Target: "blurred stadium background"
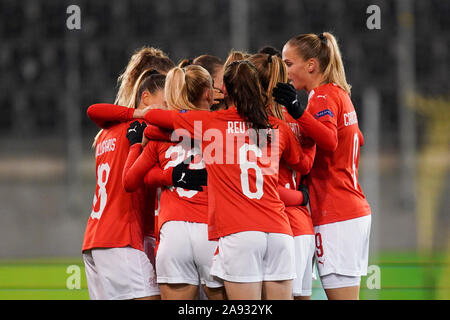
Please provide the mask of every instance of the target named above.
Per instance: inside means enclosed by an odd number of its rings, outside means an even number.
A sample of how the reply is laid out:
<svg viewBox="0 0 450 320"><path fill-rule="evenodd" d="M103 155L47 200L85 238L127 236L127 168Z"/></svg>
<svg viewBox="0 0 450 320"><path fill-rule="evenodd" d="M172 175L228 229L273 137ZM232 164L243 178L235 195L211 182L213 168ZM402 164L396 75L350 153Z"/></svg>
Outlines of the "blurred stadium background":
<svg viewBox="0 0 450 320"><path fill-rule="evenodd" d="M85 226L90 213L95 183L94 156L90 145L98 129L85 117L88 106L97 102L113 102L116 91L116 81L134 50L146 45L162 48L175 62L185 57L192 58L205 53L216 55L224 59L232 48L254 52L264 45L271 45L280 49L289 38L300 33L332 31L338 39L343 55L348 79L353 87L352 95L366 143L361 150L359 180L373 210L370 264L380 268L380 289L370 289L376 272L362 279L362 299L450 299L449 169L450 157L450 82L448 77L450 56L450 1L444 0L313 0L154 0L150 1L97 0L93 1L29 0L0 0L0 100L2 113L0 126L0 299L88 299L80 249ZM68 6L75 4L81 9L81 30L69 30L66 25ZM381 29L368 29L366 20L372 15L366 11L371 4L380 8ZM80 289L68 290L71 264L81 268ZM320 283L316 280L313 299L324 299Z"/></svg>

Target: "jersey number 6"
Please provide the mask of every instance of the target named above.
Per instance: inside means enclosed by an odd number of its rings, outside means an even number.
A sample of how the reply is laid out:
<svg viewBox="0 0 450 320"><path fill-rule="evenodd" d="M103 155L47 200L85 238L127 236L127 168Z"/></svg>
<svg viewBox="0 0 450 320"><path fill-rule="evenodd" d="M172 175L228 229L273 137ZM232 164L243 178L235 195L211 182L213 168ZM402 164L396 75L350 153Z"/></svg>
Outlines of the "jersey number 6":
<svg viewBox="0 0 450 320"><path fill-rule="evenodd" d="M260 199L263 195L263 177L262 170L258 166L256 162L251 162L247 160L247 156L249 151L253 151L257 158L262 157L262 150L255 145L250 145L246 143L239 149L239 161L241 172L240 176L242 191L248 198L253 199ZM256 192L251 192L250 190L248 173L249 169L254 169L256 177Z"/></svg>

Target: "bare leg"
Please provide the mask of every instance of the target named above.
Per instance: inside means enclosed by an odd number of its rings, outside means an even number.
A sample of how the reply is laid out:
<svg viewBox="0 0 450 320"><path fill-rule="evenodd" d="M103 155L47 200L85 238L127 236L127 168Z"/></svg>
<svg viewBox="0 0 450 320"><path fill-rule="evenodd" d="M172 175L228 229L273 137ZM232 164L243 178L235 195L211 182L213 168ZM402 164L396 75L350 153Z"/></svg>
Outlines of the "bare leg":
<svg viewBox="0 0 450 320"><path fill-rule="evenodd" d="M294 300L311 300L311 297L309 296L296 296L295 295Z"/></svg>
<svg viewBox="0 0 450 320"><path fill-rule="evenodd" d="M226 296L225 287L214 288L210 288L204 285L203 284L203 288L209 300L226 300L227 298Z"/></svg>
<svg viewBox="0 0 450 320"><path fill-rule="evenodd" d="M263 281L263 293L264 291L263 300L292 300L292 280L285 280L281 281Z"/></svg>
<svg viewBox="0 0 450 320"><path fill-rule="evenodd" d="M186 284L159 284L161 295L162 300L193 300L197 299L198 286Z"/></svg>
<svg viewBox="0 0 450 320"><path fill-rule="evenodd" d="M359 300L359 296L360 286L354 286L350 287L347 287L331 289L325 289L326 294L328 298L328 300Z"/></svg>
<svg viewBox="0 0 450 320"><path fill-rule="evenodd" d="M243 283L235 282L224 281L227 296L229 300L261 300L262 282Z"/></svg>

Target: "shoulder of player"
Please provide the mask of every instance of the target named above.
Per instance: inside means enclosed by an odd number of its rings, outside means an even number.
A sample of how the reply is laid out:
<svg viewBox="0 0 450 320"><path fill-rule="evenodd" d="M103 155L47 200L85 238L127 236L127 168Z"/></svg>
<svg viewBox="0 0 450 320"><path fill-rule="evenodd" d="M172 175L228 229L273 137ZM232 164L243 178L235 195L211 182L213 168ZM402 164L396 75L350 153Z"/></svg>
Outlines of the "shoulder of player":
<svg viewBox="0 0 450 320"><path fill-rule="evenodd" d="M213 111L207 110L193 110L184 109L175 111L173 111L177 114L184 115L182 114L197 115L208 115Z"/></svg>
<svg viewBox="0 0 450 320"><path fill-rule="evenodd" d="M112 137L116 137L117 138L120 136L126 136L127 128L128 130L129 124L133 121L128 121L124 122L116 123L105 129L103 129L101 135L100 134L98 141L108 139Z"/></svg>
<svg viewBox="0 0 450 320"><path fill-rule="evenodd" d="M214 117L220 119L224 119L228 120L228 118L232 118L234 120L235 117L236 119L240 118L239 113L238 113L236 108L234 107L229 107L231 108L214 111L211 111L210 117Z"/></svg>
<svg viewBox="0 0 450 320"><path fill-rule="evenodd" d="M309 97L309 102L325 102L329 101L338 100L341 94L346 92L338 86L332 83L328 83L328 84L323 85L316 88L311 91Z"/></svg>
<svg viewBox="0 0 450 320"><path fill-rule="evenodd" d="M205 121L204 124L214 116L216 112L213 112L209 110L181 110L174 113L173 116L174 121L178 123L178 121L184 122L185 121L191 122L194 121L201 121L201 122Z"/></svg>
<svg viewBox="0 0 450 320"><path fill-rule="evenodd" d="M274 129L278 129L281 131L286 130L290 130L290 128L286 121L280 119L272 116L269 116L269 121L272 126Z"/></svg>

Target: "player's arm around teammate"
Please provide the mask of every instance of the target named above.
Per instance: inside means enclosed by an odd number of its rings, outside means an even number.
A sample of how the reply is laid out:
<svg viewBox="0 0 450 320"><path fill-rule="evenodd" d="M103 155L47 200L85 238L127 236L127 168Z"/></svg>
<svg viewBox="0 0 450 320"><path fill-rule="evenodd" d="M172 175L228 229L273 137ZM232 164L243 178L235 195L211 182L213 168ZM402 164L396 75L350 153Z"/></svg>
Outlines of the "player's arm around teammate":
<svg viewBox="0 0 450 320"><path fill-rule="evenodd" d="M131 194L124 191L122 184L121 177L129 147L129 142L125 136L130 134L129 121L123 122L114 121L96 137L97 186L92 211L86 230L83 246L83 257L85 261L89 292L91 299L159 299L159 289L156 282L153 254L146 250L145 238L153 236L154 224L153 219L155 193L141 187ZM135 130L136 135L142 135L141 124L137 121L131 125ZM138 104L137 108L144 109L144 104Z"/></svg>
<svg viewBox="0 0 450 320"><path fill-rule="evenodd" d="M97 183L91 215L88 221L84 238L82 251L86 267L86 272L89 292L91 299L159 299L159 289L152 279L156 279L155 269L151 263L152 253L146 250L145 239L153 234L153 224L152 219L145 219L152 216L154 211L152 202L143 198L144 190L131 193L126 193L122 186L121 175L128 151L129 143L125 136L130 118L136 115L136 104L131 101L134 86L141 73L146 69L152 67L159 70L169 69L175 64L159 50L151 48L142 48L132 56L125 71L119 78L120 87L117 96L116 103L127 106L127 109L121 108L114 109L105 117L105 109L98 105L89 109L88 114L102 129L95 138L93 146L95 150L97 174Z"/></svg>
<svg viewBox="0 0 450 320"><path fill-rule="evenodd" d="M359 299L360 276L367 274L368 254L368 247L371 219L371 211L357 180L357 173L359 157L359 148L362 143L356 113L350 98L350 86L347 82L339 48L333 34L323 33L318 35L312 34L300 35L289 40L283 48L283 58L288 68L288 75L293 85L279 84L273 91L276 100L286 106L289 112L300 124L317 145L317 152L314 164L307 181L311 196L310 203L313 222L315 228L317 265L322 284L329 299ZM302 107L297 99L296 90L306 90L309 95L307 108Z"/></svg>
<svg viewBox="0 0 450 320"><path fill-rule="evenodd" d="M186 192L181 186L177 188L163 189L161 196L161 207L158 217L160 242L156 258L158 281L163 299L184 299L189 300L197 298L198 286L202 286L209 299L225 299L223 282L211 276L209 272L212 259L217 246L217 241L209 241L208 236L208 194L206 186L202 190ZM196 65L190 65L183 68L177 67L168 72L165 90L165 97L169 108L175 112L184 112L188 110L208 110L213 102L213 91L211 77L205 69ZM166 168L182 163L192 155L197 156L195 167L199 168L203 166L202 161L198 162L201 152L196 144L187 143L183 140L179 143L160 141L152 156L157 158L161 167ZM187 178L183 174L179 179L181 185ZM146 161L143 157L136 161L135 165ZM152 121L158 120L151 117Z"/></svg>
<svg viewBox="0 0 450 320"><path fill-rule="evenodd" d="M205 138L206 133L216 132L217 137L214 143L221 137L236 137L233 143L215 144L217 154L240 154L238 160L225 163L220 157L211 161L205 161L208 174L209 202L209 219L210 237L219 239L219 248L214 258L211 273L225 281L227 296L231 299L292 299L292 280L295 276L294 251L294 242L288 220L277 192L278 180L278 172L273 168L278 168L280 157L284 158L289 165L298 165L301 153L301 149L292 132L284 122L268 115L255 67L249 61L238 61L229 64L225 69L224 82L224 89L231 103L228 109L214 112L195 111L184 113L171 112L159 110L150 110L145 117L150 123L167 128L175 129L184 128L194 137L196 131L195 122L202 123L203 148L205 152L213 144L213 140ZM267 156L272 145L278 146L275 159L267 162ZM263 137L265 132L266 139L259 140L254 137L255 130ZM265 159L260 161L257 158L264 155ZM269 145L263 141L270 141ZM255 170L248 170L249 166Z"/></svg>

